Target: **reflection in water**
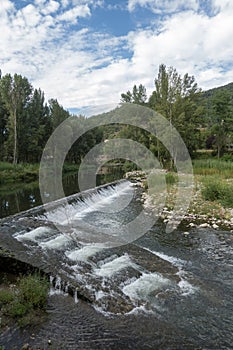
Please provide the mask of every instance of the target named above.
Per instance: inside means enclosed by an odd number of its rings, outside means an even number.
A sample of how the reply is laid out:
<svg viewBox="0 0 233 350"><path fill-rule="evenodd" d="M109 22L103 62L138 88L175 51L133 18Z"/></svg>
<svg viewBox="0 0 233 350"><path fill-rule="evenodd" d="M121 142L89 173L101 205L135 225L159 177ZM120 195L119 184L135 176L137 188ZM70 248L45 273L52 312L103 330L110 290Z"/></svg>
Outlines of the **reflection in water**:
<svg viewBox="0 0 233 350"><path fill-rule="evenodd" d="M9 184L8 186L0 187L0 218L6 217L13 214L24 211L42 204L38 182L34 182L29 184ZM66 196L79 192L78 181L78 173L74 173L69 175L64 176L63 181L64 192ZM112 167L111 172L101 175L97 175L97 186L103 184L111 182L123 178L123 172L120 168L116 167Z"/></svg>

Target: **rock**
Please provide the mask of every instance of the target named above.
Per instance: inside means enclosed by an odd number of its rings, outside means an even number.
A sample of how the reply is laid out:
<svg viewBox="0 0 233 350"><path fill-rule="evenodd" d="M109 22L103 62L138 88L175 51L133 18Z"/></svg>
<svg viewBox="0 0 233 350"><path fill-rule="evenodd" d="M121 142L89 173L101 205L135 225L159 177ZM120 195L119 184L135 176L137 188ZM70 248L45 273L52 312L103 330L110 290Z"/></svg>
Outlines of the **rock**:
<svg viewBox="0 0 233 350"><path fill-rule="evenodd" d="M48 341L48 345L51 345L52 343L53 342L49 339Z"/></svg>
<svg viewBox="0 0 233 350"><path fill-rule="evenodd" d="M189 232L187 231L182 233L187 236L188 234L189 236Z"/></svg>
<svg viewBox="0 0 233 350"><path fill-rule="evenodd" d="M215 229L219 228L220 227L216 224L214 224L211 226Z"/></svg>
<svg viewBox="0 0 233 350"><path fill-rule="evenodd" d="M197 225L191 222L189 225L191 227L195 227Z"/></svg>
<svg viewBox="0 0 233 350"><path fill-rule="evenodd" d="M210 226L208 223L202 223L204 224L200 224L199 227L202 228L206 228Z"/></svg>

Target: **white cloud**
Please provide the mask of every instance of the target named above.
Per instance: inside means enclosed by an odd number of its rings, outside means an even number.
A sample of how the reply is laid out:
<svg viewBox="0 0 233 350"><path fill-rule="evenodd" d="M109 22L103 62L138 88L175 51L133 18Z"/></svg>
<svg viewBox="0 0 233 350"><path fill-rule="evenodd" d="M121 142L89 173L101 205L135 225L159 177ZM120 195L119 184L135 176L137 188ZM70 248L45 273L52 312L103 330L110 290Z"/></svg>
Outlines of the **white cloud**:
<svg viewBox="0 0 233 350"><path fill-rule="evenodd" d="M38 10L33 5L29 4L20 11L19 21L23 21L21 23L21 25L25 25L25 27L33 27L37 26L41 19L41 16Z"/></svg>
<svg viewBox="0 0 233 350"><path fill-rule="evenodd" d="M233 7L233 2L230 0L212 0L212 5L213 9L220 11L230 11L228 10L232 11Z"/></svg>
<svg viewBox="0 0 233 350"><path fill-rule="evenodd" d="M12 2L8 0L2 0L1 3L0 11L0 15L4 14L7 11L14 9L14 6Z"/></svg>
<svg viewBox="0 0 233 350"><path fill-rule="evenodd" d="M26 5L18 11L14 6L13 1L1 0L0 19L0 67L4 73L19 73L28 77L35 87L41 87L45 92L46 98L58 98L59 102L66 108L80 108L84 106L106 105L106 101L112 105L119 103L121 93L131 89L134 84L144 84L147 88L149 95L153 88L154 79L157 74L159 64L163 63L174 66L182 74L187 72L194 75L197 81L202 88L214 87L232 81L233 71L233 47L231 43L233 35L233 2L225 0L212 0L212 7L214 15L208 16L205 12L195 11L196 1L187 1L189 10L179 11L184 1L180 0L173 1L173 10L167 11L168 16L161 19L159 32L155 27L143 29L136 29L123 37L116 37L107 33L93 32L87 28L70 31L66 29L80 17L90 16L93 9L94 0L62 0L58 9L58 1L35 0L33 5ZM159 9L168 8L169 1L156 1L152 3ZM136 2L146 6L153 2L146 0L130 0L131 6L136 6ZM127 57L120 54L123 48L130 53ZM100 0L99 7L104 4Z"/></svg>
<svg viewBox="0 0 233 350"><path fill-rule="evenodd" d="M43 8L41 12L45 15L54 13L55 12L59 9L60 5L57 1L51 0L43 7Z"/></svg>
<svg viewBox="0 0 233 350"><path fill-rule="evenodd" d="M78 17L84 17L89 16L91 15L90 8L87 6L89 5L79 5L65 12L57 17L58 20L62 21L66 21L74 23L76 22Z"/></svg>
<svg viewBox="0 0 233 350"><path fill-rule="evenodd" d="M183 10L191 9L196 10L199 8L198 0L129 0L128 3L128 8L130 12L134 11L137 6L150 8L153 12L158 13L172 13L182 9Z"/></svg>

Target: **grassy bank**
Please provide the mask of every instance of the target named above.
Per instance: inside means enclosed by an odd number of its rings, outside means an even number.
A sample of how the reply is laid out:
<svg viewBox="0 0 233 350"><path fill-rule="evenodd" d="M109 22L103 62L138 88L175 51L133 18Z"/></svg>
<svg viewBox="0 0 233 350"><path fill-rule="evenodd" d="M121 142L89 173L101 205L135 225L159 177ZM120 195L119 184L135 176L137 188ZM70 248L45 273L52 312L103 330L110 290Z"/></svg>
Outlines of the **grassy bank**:
<svg viewBox="0 0 233 350"><path fill-rule="evenodd" d="M39 164L28 164L22 163L14 165L10 163L4 162L0 162L0 186L6 184L11 184L23 182L25 183L29 183L38 180L39 176ZM69 164L65 163L63 167L63 171L64 173L75 172L78 170L78 165L74 164Z"/></svg>
<svg viewBox="0 0 233 350"><path fill-rule="evenodd" d="M24 326L36 324L42 318L45 313L45 309L46 309L49 285L48 279L37 274L27 276L19 277L14 285L7 280L0 285L0 316L1 321L0 328L5 328L11 323L16 321L20 326Z"/></svg>

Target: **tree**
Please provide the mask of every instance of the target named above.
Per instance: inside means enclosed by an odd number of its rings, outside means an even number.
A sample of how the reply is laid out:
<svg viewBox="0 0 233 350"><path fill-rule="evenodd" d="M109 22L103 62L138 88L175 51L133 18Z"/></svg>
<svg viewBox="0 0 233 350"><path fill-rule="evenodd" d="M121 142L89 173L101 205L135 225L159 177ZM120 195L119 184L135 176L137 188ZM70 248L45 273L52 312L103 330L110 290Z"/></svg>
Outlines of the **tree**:
<svg viewBox="0 0 233 350"><path fill-rule="evenodd" d="M198 131L199 115L201 114L201 110L197 103L198 97L201 91L198 87L194 77L187 74L187 73L182 77L173 66L168 68L164 64L160 64L158 76L155 80L155 89L149 99L149 106L156 111L162 114L166 118L168 119L170 126L169 130L163 131L167 133L167 138L172 140L172 127L174 127L178 130L186 145L190 153L192 154L196 147L197 143ZM173 158L176 158L175 144L173 150L174 151ZM159 142L158 147L163 148Z"/></svg>
<svg viewBox="0 0 233 350"><path fill-rule="evenodd" d="M20 75L15 74L13 78L9 73L0 79L0 92L2 100L6 109L9 113L9 121L8 125L9 131L9 138L10 148L12 148L13 160L13 164L16 164L18 159L18 127L19 129L18 121L29 101L31 96L32 91L32 87L27 78Z"/></svg>
<svg viewBox="0 0 233 350"><path fill-rule="evenodd" d="M66 119L70 117L70 113L61 106L57 100L58 99L51 99L50 98L49 103L50 116L53 130L54 130Z"/></svg>
<svg viewBox="0 0 233 350"><path fill-rule="evenodd" d="M212 133L215 137L215 143L217 150L217 154L218 158L220 158L228 141L229 133L233 129L232 126L233 119L232 115L233 115L231 108L231 96L227 90L218 90L213 94L212 101L212 125L211 129Z"/></svg>
<svg viewBox="0 0 233 350"><path fill-rule="evenodd" d="M147 99L146 89L141 83L138 88L135 84L132 91L133 92L127 91L126 93L122 93L121 96L121 102L124 103L133 103L143 105L145 104Z"/></svg>
<svg viewBox="0 0 233 350"><path fill-rule="evenodd" d="M20 138L19 148L20 160L28 162L39 162L44 146L50 135L52 130L51 122L49 112L49 108L45 102L44 93L39 89L35 89L26 109L25 108L24 115L25 125L20 124L19 132Z"/></svg>

